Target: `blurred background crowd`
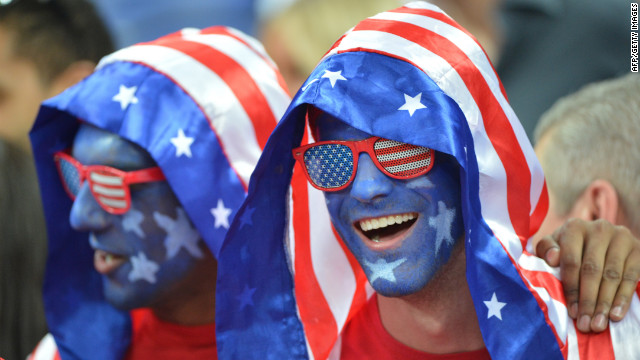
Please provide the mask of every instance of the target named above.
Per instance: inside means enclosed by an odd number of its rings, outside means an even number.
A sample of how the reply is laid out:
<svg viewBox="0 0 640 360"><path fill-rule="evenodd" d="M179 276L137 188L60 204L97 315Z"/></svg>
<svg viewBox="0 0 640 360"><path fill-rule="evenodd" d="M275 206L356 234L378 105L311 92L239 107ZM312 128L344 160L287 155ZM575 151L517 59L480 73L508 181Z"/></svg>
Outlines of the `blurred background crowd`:
<svg viewBox="0 0 640 360"><path fill-rule="evenodd" d="M46 253L46 234L27 134L37 113L41 101L54 95L91 73L100 58L116 49L156 38L186 27L202 28L214 25L229 25L257 37L280 68L293 95L332 43L362 18L402 5L401 0L136 0L0 0L0 357L23 360L47 331L44 319L40 291ZM530 138L541 115L559 98L576 91L586 84L629 73L629 2L625 0L596 1L589 0L443 0L434 2L470 31L482 44L500 76L511 104Z"/></svg>

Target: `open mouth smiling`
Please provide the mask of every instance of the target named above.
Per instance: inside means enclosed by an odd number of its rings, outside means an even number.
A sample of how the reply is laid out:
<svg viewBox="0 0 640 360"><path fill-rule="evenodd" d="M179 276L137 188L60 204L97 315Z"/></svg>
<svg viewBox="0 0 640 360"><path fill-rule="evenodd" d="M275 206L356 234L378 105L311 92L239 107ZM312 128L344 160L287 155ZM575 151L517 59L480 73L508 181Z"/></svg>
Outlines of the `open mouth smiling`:
<svg viewBox="0 0 640 360"><path fill-rule="evenodd" d="M396 238L410 229L417 220L419 214L411 212L411 213L397 214L373 218L363 219L355 222L354 226L358 229L369 239L374 242L378 243Z"/></svg>

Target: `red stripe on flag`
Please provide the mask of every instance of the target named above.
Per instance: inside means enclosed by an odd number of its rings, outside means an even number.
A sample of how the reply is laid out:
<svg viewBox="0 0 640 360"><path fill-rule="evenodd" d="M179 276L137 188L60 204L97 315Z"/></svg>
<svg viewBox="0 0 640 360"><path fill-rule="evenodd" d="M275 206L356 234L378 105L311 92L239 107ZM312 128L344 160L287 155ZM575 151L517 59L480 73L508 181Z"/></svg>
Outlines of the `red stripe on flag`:
<svg viewBox="0 0 640 360"><path fill-rule="evenodd" d="M543 187L535 209L531 215L530 220L530 235L537 233L548 211L549 204L548 191L545 180ZM523 242L523 247L525 246Z"/></svg>
<svg viewBox="0 0 640 360"><path fill-rule="evenodd" d="M291 181L293 202L293 223L296 241L295 246L295 280L295 294L300 315L311 350L316 359L326 359L337 335L337 325L313 270L310 242L310 228L309 209L308 184L302 168L296 161ZM306 131L302 143L306 145L308 141Z"/></svg>
<svg viewBox="0 0 640 360"><path fill-rule="evenodd" d="M242 43L250 49L266 63L274 72L276 74L278 83L282 89L285 93L289 94L289 90L283 77L277 68L274 64L272 60L266 57L261 53L255 50L253 46L247 42L242 38L229 30L229 28L222 26L214 26L202 30L200 34L216 34L229 36Z"/></svg>
<svg viewBox="0 0 640 360"><path fill-rule="evenodd" d="M467 30L445 14L431 10L421 9L415 9L406 7L402 7L388 12L405 13L419 15L429 17L443 22L449 25L458 29L466 34L477 42L478 42L476 38ZM500 85L501 92L505 98L507 98L506 91L503 86L501 82L499 81ZM494 76L499 80L497 74L494 67L492 63L490 63L493 71ZM485 50L481 47L482 51L489 60L489 56L487 55Z"/></svg>
<svg viewBox="0 0 640 360"><path fill-rule="evenodd" d="M277 121L271 111L264 111L270 108L266 98L246 69L236 62L230 57L224 53L204 44L196 42L189 42L175 38L159 39L152 44L168 47L182 52L198 61L213 71L227 84L238 100L251 120L259 146L263 149L266 144L267 140ZM264 116L269 117L271 121L265 121L261 120Z"/></svg>
<svg viewBox="0 0 640 360"><path fill-rule="evenodd" d="M576 331L579 354L580 359L615 360L615 355L613 349L613 345L609 331L605 331L597 334L591 333L586 334L578 331Z"/></svg>
<svg viewBox="0 0 640 360"><path fill-rule="evenodd" d="M562 303L566 303L563 288L561 281L556 278L553 274L542 271L531 270L523 269L521 267L521 273L527 277L530 281L532 286L545 288L545 289L549 294L551 298Z"/></svg>

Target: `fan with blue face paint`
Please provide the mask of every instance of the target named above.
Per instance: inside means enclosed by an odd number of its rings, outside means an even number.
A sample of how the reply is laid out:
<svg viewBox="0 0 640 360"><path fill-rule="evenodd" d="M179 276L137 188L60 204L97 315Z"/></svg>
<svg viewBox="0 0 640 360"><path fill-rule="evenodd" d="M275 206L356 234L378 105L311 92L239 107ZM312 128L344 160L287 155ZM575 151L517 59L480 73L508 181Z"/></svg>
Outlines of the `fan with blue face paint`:
<svg viewBox="0 0 640 360"><path fill-rule="evenodd" d="M69 220L75 230L89 233L90 244L94 251L94 267L103 277L103 287L105 298L118 309L127 310L143 307L157 307L161 309L155 314L168 321L183 323L211 323L215 317L213 302L216 283L205 280L216 274L215 260L192 224L170 186L164 181L159 181L130 185L130 207L127 212L121 215L112 214L102 208L91 191L89 181L80 185L72 207ZM117 135L90 125L85 124L80 127L74 140L71 155L83 165L104 165L127 171L137 170L154 167L155 163L145 150ZM178 318L167 308L166 303L174 303L194 314L192 319ZM211 299L203 303L200 299Z"/></svg>
<svg viewBox="0 0 640 360"><path fill-rule="evenodd" d="M47 222L49 250L44 291L48 326L51 332L34 351L36 358L58 355L64 359L118 360L122 359L189 358L215 359L218 355L217 337L226 332L217 330L218 321L227 313L224 305L218 307L218 275L220 250L230 223L246 196L249 179L265 143L290 99L279 71L256 40L232 28L217 26L204 29L188 28L149 42L126 47L102 59L96 70L82 82L43 104L31 135ZM249 290L244 298L233 300L251 305L253 295Z"/></svg>
<svg viewBox="0 0 640 360"><path fill-rule="evenodd" d="M234 287L256 288L267 314L238 306L233 313L236 321L253 320L236 337L223 339L228 356L238 355L232 349L239 344L264 338L265 329L273 329L266 340L298 354L310 352L316 358L366 359L437 358L432 354L445 354L452 359L559 359L576 350L575 339L582 344L596 344L598 336L577 334L570 314L576 306L565 302L560 275L581 275L573 270L582 260L582 248L586 248L585 267L616 263L605 260L606 246L583 245L618 238L631 245L635 239L610 225L599 234L590 224L570 224L562 229L564 259L575 258L575 263L562 262L561 270L554 270L533 254L531 237L540 224L548 205L542 170L481 46L439 8L424 2L416 2L363 20L337 41L319 63L297 94L271 137L254 173L248 197L236 218L252 217L253 222L233 221L224 250L236 261L220 261L218 271ZM585 288L599 287L604 278L587 274L580 279L580 300L593 301L598 295L582 293ZM629 351L625 341L600 344L603 352ZM268 271L258 273L237 271L237 263L259 264ZM620 335L624 326L612 323L609 330L613 339L629 338L633 333ZM558 249L546 254L552 264ZM273 274L290 275L290 283ZM302 182L299 175L307 176L308 184Z"/></svg>

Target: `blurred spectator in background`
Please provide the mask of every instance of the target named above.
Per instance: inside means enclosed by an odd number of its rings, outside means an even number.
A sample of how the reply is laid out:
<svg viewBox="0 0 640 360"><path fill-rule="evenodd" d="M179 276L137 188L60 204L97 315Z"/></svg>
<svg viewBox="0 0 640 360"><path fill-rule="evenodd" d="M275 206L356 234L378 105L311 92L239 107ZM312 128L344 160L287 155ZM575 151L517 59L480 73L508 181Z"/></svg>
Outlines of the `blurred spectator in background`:
<svg viewBox="0 0 640 360"><path fill-rule="evenodd" d="M0 139L0 356L9 359L24 359L26 355L46 332L41 293L42 275L46 255L44 222L35 173L30 154L16 145Z"/></svg>
<svg viewBox="0 0 640 360"><path fill-rule="evenodd" d="M399 0L299 0L283 10L264 19L260 29L260 37L267 51L278 65L292 94L297 91L325 53L338 38L362 19L380 12L399 6L403 2Z"/></svg>
<svg viewBox="0 0 640 360"><path fill-rule="evenodd" d="M183 0L179 1L165 0L138 0L134 2L127 0L91 0L109 28L118 48L129 46L139 42L150 41L166 34L174 32L186 27L203 28L214 25L225 25L233 27L249 34L255 34L255 17L254 0Z"/></svg>
<svg viewBox="0 0 640 360"><path fill-rule="evenodd" d="M591 84L570 95L560 99L553 107L543 114L535 132L537 154L544 168L550 196L550 215L557 217L582 217L586 220L605 217L610 223L626 225L636 236L640 236L640 142L640 74L628 74L622 77ZM551 233L555 227L545 233Z"/></svg>
<svg viewBox="0 0 640 360"><path fill-rule="evenodd" d="M591 84L570 95L560 99L543 115L535 130L536 152L544 169L549 195L549 210L537 236L550 234L570 217L585 220L604 219L614 224L627 226L637 239L640 235L640 122L640 75L629 74L622 77ZM640 277L640 268L632 266L624 271L605 268L597 264L596 269L603 272L603 283L600 288L615 286L621 282L621 288L634 289ZM611 318L617 321L630 305L630 299L610 298L600 302L595 314L606 313L611 309ZM634 252L625 264L640 264L640 253ZM607 258L618 256L623 249L615 249L612 245L606 254ZM601 263L605 259L595 259L596 264ZM584 254L590 251L587 246Z"/></svg>
<svg viewBox="0 0 640 360"><path fill-rule="evenodd" d="M42 308L41 286L46 246L42 211L32 159L27 153L30 148L27 135L42 101L60 92L92 72L95 65L100 58L113 50L112 44L106 29L90 4L83 0L0 0L0 138L2 142L0 152L0 356L9 359L24 359L46 331Z"/></svg>
<svg viewBox="0 0 640 360"><path fill-rule="evenodd" d="M0 136L28 148L27 134L35 118L41 102L45 99L53 96L90 74L100 58L113 50L111 39L101 20L95 12L92 5L84 0L0 0Z"/></svg>
<svg viewBox="0 0 640 360"><path fill-rule="evenodd" d="M621 75L629 70L629 0L600 1L596 0L502 0L500 15L503 22L504 43L496 67L512 106L531 140L535 126L542 113L550 107L559 98L575 91L589 83Z"/></svg>

